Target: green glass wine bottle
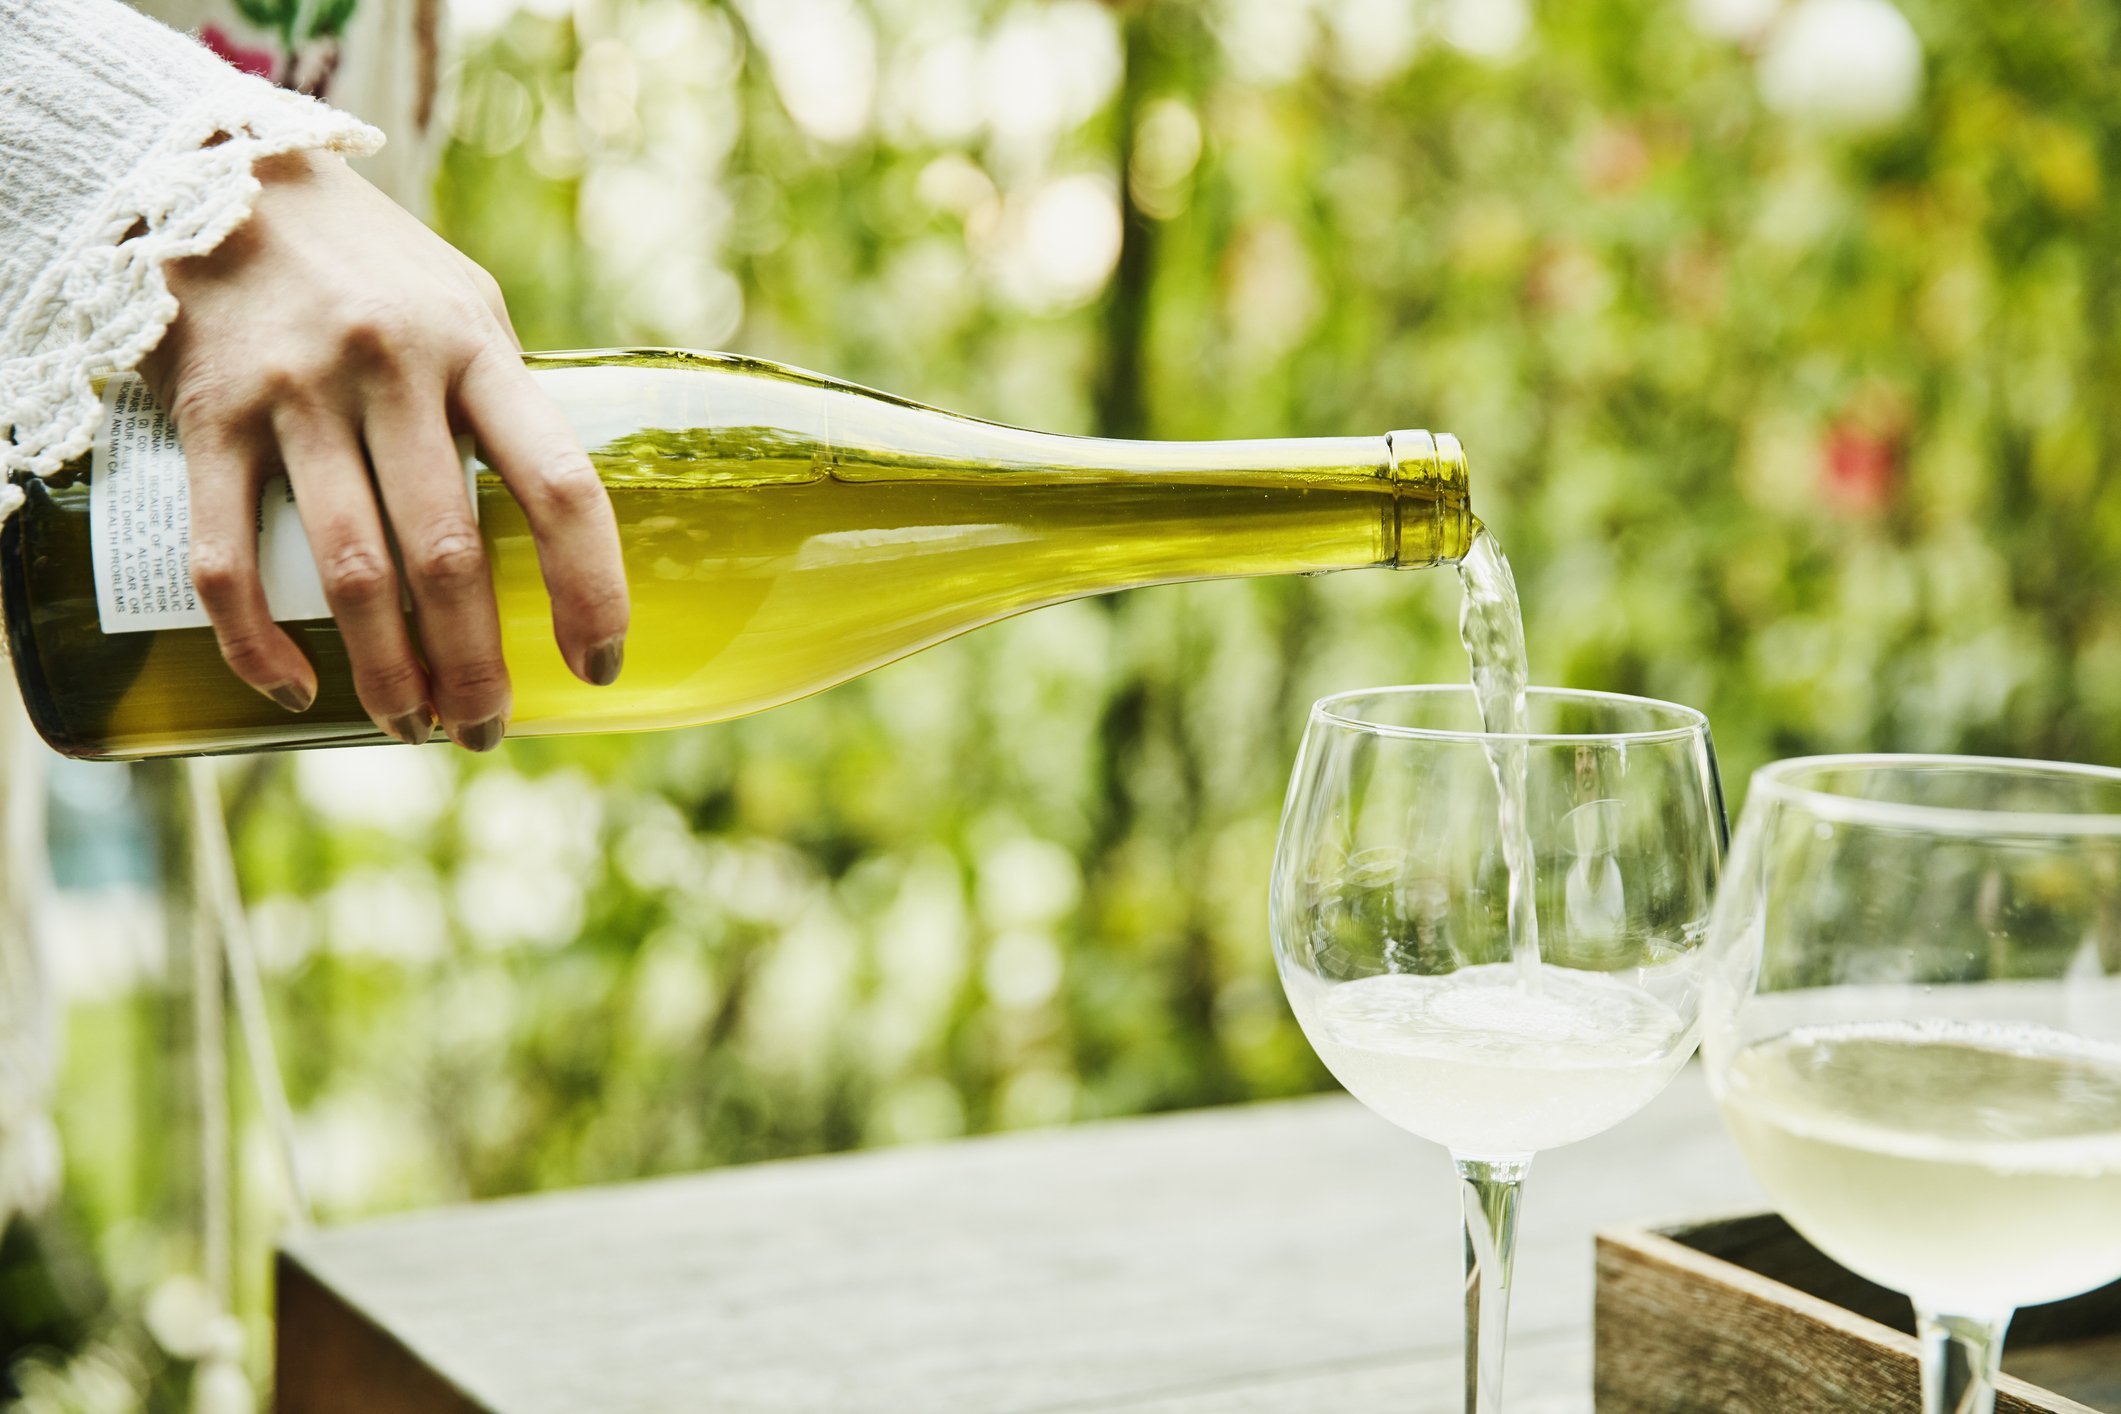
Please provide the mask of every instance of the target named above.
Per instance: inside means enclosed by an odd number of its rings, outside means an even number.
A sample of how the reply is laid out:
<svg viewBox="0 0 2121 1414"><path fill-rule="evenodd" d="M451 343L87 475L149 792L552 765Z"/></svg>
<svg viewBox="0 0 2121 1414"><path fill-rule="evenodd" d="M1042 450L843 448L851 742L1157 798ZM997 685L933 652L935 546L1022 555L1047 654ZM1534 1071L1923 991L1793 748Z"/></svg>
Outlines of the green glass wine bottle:
<svg viewBox="0 0 2121 1414"><path fill-rule="evenodd" d="M569 674L552 639L549 604L524 516L494 472L477 467L476 496L515 690L511 735L666 728L726 719L787 703L985 623L1069 598L1180 580L1451 563L1465 555L1473 529L1464 458L1454 438L1412 431L1365 437L1179 443L1098 439L1037 433L955 415L796 369L731 355L652 350L528 355L528 366L588 447L616 508L634 606L623 675L615 685L591 688ZM341 641L329 617L299 618L287 626L318 668L319 697L305 713L289 714L238 680L223 663L210 627L186 626L110 631L111 576L142 531L91 505L92 457L49 482L25 482L28 501L0 533L0 591L15 672L32 720L56 750L98 760L387 741L357 703Z"/></svg>

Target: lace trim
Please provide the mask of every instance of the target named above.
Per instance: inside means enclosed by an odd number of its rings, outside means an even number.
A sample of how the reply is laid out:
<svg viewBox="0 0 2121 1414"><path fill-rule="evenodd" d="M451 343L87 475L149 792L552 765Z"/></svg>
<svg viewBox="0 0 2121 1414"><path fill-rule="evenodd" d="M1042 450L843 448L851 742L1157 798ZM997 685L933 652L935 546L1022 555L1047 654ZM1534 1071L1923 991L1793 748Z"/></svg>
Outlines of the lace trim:
<svg viewBox="0 0 2121 1414"><path fill-rule="evenodd" d="M91 376L133 368L158 343L179 310L163 270L170 261L210 252L247 217L262 186L251 169L262 158L300 150L325 150L365 156L384 142L378 129L298 94L271 93L261 105L258 92L247 84L220 89L165 132L128 179L112 189L76 246L45 271L12 324L31 333L25 356L0 361L0 407L12 411L12 441L0 435L0 470L50 475L89 449L101 411ZM0 519L21 503L21 491L11 485L0 491Z"/></svg>

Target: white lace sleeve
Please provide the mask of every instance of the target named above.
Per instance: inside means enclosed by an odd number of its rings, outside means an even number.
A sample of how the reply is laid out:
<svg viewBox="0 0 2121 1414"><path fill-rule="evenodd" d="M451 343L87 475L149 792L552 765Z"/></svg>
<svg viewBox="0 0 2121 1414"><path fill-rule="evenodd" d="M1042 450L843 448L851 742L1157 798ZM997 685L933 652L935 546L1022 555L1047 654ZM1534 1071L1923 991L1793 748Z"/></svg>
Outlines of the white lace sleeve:
<svg viewBox="0 0 2121 1414"><path fill-rule="evenodd" d="M0 0L0 471L50 474L88 448L99 412L91 376L132 367L156 345L178 310L163 273L169 261L210 251L247 216L260 185L250 168L261 157L308 148L363 154L381 146L382 134L354 117L235 70L189 38L110 0Z"/></svg>

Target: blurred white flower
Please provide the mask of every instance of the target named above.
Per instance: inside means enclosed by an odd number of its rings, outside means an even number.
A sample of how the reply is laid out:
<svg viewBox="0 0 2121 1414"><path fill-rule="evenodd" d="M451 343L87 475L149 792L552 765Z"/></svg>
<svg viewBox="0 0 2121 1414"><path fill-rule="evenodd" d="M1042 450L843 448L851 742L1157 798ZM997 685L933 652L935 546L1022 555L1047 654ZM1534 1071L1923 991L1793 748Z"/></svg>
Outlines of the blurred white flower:
<svg viewBox="0 0 2121 1414"><path fill-rule="evenodd" d="M32 1347L8 1368L8 1377L18 1386L20 1398L8 1408L21 1414L134 1414L146 1406L149 1380L139 1357L131 1349L98 1342L66 1359L54 1351Z"/></svg>
<svg viewBox="0 0 2121 1414"><path fill-rule="evenodd" d="M526 160L534 172L550 181L570 181L580 176L586 159L580 126L573 115L564 105L554 104L545 107L537 120L526 149Z"/></svg>
<svg viewBox="0 0 2121 1414"><path fill-rule="evenodd" d="M455 780L446 753L393 746L376 746L296 753L294 761L297 791L304 803L330 823L371 827L402 838L426 833L447 805Z"/></svg>
<svg viewBox="0 0 2121 1414"><path fill-rule="evenodd" d="M577 62L574 73L574 96L576 113L591 130L606 141L619 140L637 126L641 76L632 49L619 39L602 38L589 45Z"/></svg>
<svg viewBox="0 0 2121 1414"><path fill-rule="evenodd" d="M198 1360L211 1352L220 1316L219 1303L202 1280L188 1273L177 1273L164 1278L149 1293L142 1316L150 1334L163 1351L182 1360Z"/></svg>
<svg viewBox="0 0 2121 1414"><path fill-rule="evenodd" d="M906 1078L882 1093L871 1111L867 1135L869 1142L882 1144L937 1141L962 1135L966 1123L962 1100L955 1087L939 1076Z"/></svg>
<svg viewBox="0 0 2121 1414"><path fill-rule="evenodd" d="M456 36L461 40L484 36L498 29L517 11L525 7L522 0L455 0L446 10Z"/></svg>
<svg viewBox="0 0 2121 1414"><path fill-rule="evenodd" d="M1003 1086L997 1105L1001 1126L1011 1128L1031 1127L1064 1123L1072 1116L1080 1088L1074 1076L1064 1070L1042 1067L1034 1067L1012 1074Z"/></svg>
<svg viewBox="0 0 2121 1414"><path fill-rule="evenodd" d="M447 926L439 885L431 868L422 861L391 868L366 868L346 874L319 900L331 948L343 955L363 955L416 965L436 960L447 950Z"/></svg>
<svg viewBox="0 0 2121 1414"><path fill-rule="evenodd" d="M941 146L964 144L975 140L986 120L985 90L980 81L982 51L976 35L954 32L941 37L890 68L889 76L893 85L894 112L903 112L921 138Z"/></svg>
<svg viewBox="0 0 2121 1414"><path fill-rule="evenodd" d="M66 946L52 949L53 982L56 995L71 1002L119 997L146 980L162 977L168 962L164 904L157 891L132 884L87 891L59 890L49 900L51 937L66 939Z"/></svg>
<svg viewBox="0 0 2121 1414"><path fill-rule="evenodd" d="M1688 14L1695 26L1704 33L1723 39L1746 42L1756 39L1765 32L1782 7L1784 0L1688 0Z"/></svg>
<svg viewBox="0 0 2121 1414"><path fill-rule="evenodd" d="M531 863L476 859L462 866L454 882L455 913L474 941L494 950L520 945L547 948L563 947L579 933L584 911L584 888L577 874Z"/></svg>
<svg viewBox="0 0 2121 1414"><path fill-rule="evenodd" d="M1014 930L998 935L990 945L981 972L983 987L989 997L1003 1007L1020 1010L1033 1010L1049 1002L1059 990L1064 971L1061 949L1051 935L1042 931Z"/></svg>
<svg viewBox="0 0 2121 1414"><path fill-rule="evenodd" d="M526 1000L513 967L508 962L462 959L431 982L427 992L437 1014L447 1020L431 1038L432 1054L443 1064L482 1070L500 1067L520 1019Z"/></svg>
<svg viewBox="0 0 2121 1414"><path fill-rule="evenodd" d="M1758 76L1764 101L1776 111L1838 131L1862 131L1890 125L1911 110L1919 96L1924 71L1921 44L1905 17L1889 0L1800 0L1774 27L1759 61Z"/></svg>
<svg viewBox="0 0 2121 1414"><path fill-rule="evenodd" d="M262 967L270 974L283 974L301 966L316 948L318 924L315 911L306 897L286 892L273 892L250 901L248 911L252 943Z"/></svg>
<svg viewBox="0 0 2121 1414"><path fill-rule="evenodd" d="M369 1093L331 1093L295 1117L296 1151L316 1205L325 1214L345 1213L373 1206L380 1199L395 1193L437 1191L440 1183L416 1107Z"/></svg>
<svg viewBox="0 0 2121 1414"><path fill-rule="evenodd" d="M252 1414L258 1407L257 1395L236 1358L225 1354L216 1354L199 1365L193 1374L191 1414ZM224 1317L223 1321L230 1327L234 1326L233 1318Z"/></svg>
<svg viewBox="0 0 2121 1414"><path fill-rule="evenodd" d="M1073 853L1053 841L1017 836L983 852L978 863L978 905L981 916L990 926L1001 929L1041 925L1064 915L1075 906L1081 894L1081 868Z"/></svg>
<svg viewBox="0 0 2121 1414"><path fill-rule="evenodd" d="M1269 86L1289 82L1304 72L1316 39L1314 0L1223 0L1216 26L1236 76L1245 81Z"/></svg>
<svg viewBox="0 0 2121 1414"><path fill-rule="evenodd" d="M894 897L876 920L871 947L878 964L875 1003L868 1011L869 1047L880 1069L896 1069L946 1033L949 1014L963 980L970 948L970 927L957 864L947 850L933 844L921 851L909 865Z"/></svg>
<svg viewBox="0 0 2121 1414"><path fill-rule="evenodd" d="M19 1106L13 1114L0 1114L0 1222L18 1213L40 1212L59 1191L63 1175L63 1152L58 1128L46 1114ZM11 1084L19 1077L5 1077Z"/></svg>
<svg viewBox="0 0 2121 1414"><path fill-rule="evenodd" d="M613 7L602 5L595 25L614 28L625 38L637 60L654 79L688 93L693 99L712 98L717 108L738 102L733 91L743 63L743 46L733 22L718 9L689 0L636 0L613 14ZM697 123L698 113L678 110L673 129Z"/></svg>
<svg viewBox="0 0 2121 1414"><path fill-rule="evenodd" d="M997 141L1027 150L1041 150L1098 112L1116 89L1121 76L1122 57L1117 24L1109 9L1090 0L1060 0L1056 3L1015 6L998 25L986 46L984 103Z"/></svg>
<svg viewBox="0 0 2121 1414"><path fill-rule="evenodd" d="M835 1051L848 1041L857 969L863 952L859 933L820 890L786 920L786 925L764 952L753 976L743 1029L743 1051L801 1081L818 1082L833 1062Z"/></svg>
<svg viewBox="0 0 2121 1414"><path fill-rule="evenodd" d="M1090 0L1055 0L1051 3L1018 4L1005 11L984 38L961 16L954 26L938 25L925 9L921 29L884 67L883 115L889 136L904 144L968 147L990 133L1007 169L1035 173L1060 138L1103 110L1119 83L1122 61L1118 25L1109 8Z"/></svg>
<svg viewBox="0 0 2121 1414"><path fill-rule="evenodd" d="M1157 219L1172 219L1183 211L1187 193L1186 184L1202 156L1204 136L1199 119L1185 101L1169 96L1152 100L1142 111L1129 163L1128 176L1130 190L1138 206Z"/></svg>
<svg viewBox="0 0 2121 1414"><path fill-rule="evenodd" d="M745 308L743 287L727 269L703 262L675 262L637 276L626 285L628 300L645 328L669 332L689 344L712 348L721 346L741 326Z"/></svg>
<svg viewBox="0 0 2121 1414"><path fill-rule="evenodd" d="M673 171L666 152L656 156L598 162L583 177L578 200L578 223L585 243L643 337L663 337L710 347L733 331L742 317L742 288L707 254L730 226L729 201L714 182L699 180L697 171Z"/></svg>
<svg viewBox="0 0 2121 1414"><path fill-rule="evenodd" d="M1438 31L1447 43L1475 57L1498 61L1511 57L1523 43L1530 31L1531 15L1525 0L1443 0L1437 18Z"/></svg>
<svg viewBox="0 0 2121 1414"><path fill-rule="evenodd" d="M459 805L458 828L465 849L474 855L527 868L574 872L590 867L599 859L598 840L603 811L603 791L589 775L576 767L529 777L502 768L478 772L466 785Z"/></svg>
<svg viewBox="0 0 2121 1414"><path fill-rule="evenodd" d="M695 1042L719 998L719 988L694 939L668 926L650 937L644 944L633 981L632 1016L642 1038L651 1045L673 1049Z"/></svg>
<svg viewBox="0 0 2121 1414"><path fill-rule="evenodd" d="M1110 181L1098 174L1078 173L1057 178L1006 204L995 273L1002 293L1020 307L1048 313L1083 303L1102 289L1117 263L1122 236L1118 199Z"/></svg>
<svg viewBox="0 0 2121 1414"><path fill-rule="evenodd" d="M775 86L792 121L821 142L845 143L860 137L870 122L877 81L876 36L867 14L847 0L749 0L739 6L752 32L764 50Z"/></svg>
<svg viewBox="0 0 2121 1414"><path fill-rule="evenodd" d="M888 294L889 307L919 314L905 319L900 328L909 339L922 339L942 332L974 316L978 308L976 281L972 280L971 257L966 241L929 234L912 239L885 257L879 285ZM1015 532L1008 532L1011 539L1019 538Z"/></svg>
<svg viewBox="0 0 2121 1414"><path fill-rule="evenodd" d="M706 845L706 870L698 882L702 892L733 918L756 924L786 923L815 895L818 885L803 855L786 846L764 841L716 842Z"/></svg>
<svg viewBox="0 0 2121 1414"><path fill-rule="evenodd" d="M1376 85L1392 78L1407 67L1418 49L1422 35L1415 0L1334 0L1325 12L1334 69L1344 78L1360 86Z"/></svg>
<svg viewBox="0 0 2121 1414"><path fill-rule="evenodd" d="M921 199L932 208L965 217L998 201L997 191L992 180L980 166L961 153L951 152L938 156L925 166L917 180L916 190Z"/></svg>
<svg viewBox="0 0 2121 1414"><path fill-rule="evenodd" d="M703 877L707 867L707 852L674 805L662 799L643 802L640 817L627 827L612 857L620 872L637 887L646 890L672 889L687 885Z"/></svg>

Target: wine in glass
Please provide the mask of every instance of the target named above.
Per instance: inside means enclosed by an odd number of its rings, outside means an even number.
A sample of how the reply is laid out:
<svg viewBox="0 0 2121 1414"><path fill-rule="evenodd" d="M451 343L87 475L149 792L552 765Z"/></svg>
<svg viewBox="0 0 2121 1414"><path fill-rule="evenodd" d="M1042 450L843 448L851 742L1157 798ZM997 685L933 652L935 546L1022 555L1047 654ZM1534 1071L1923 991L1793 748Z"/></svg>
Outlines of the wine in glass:
<svg viewBox="0 0 2121 1414"><path fill-rule="evenodd" d="M1712 929L1706 1067L1727 1123L1754 1172L1793 1228L1845 1267L1913 1298L1921 1347L1925 1407L1932 1414L1987 1414L2005 1327L2018 1306L2061 1299L2121 1278L2121 771L2032 761L1884 755L1784 760L1755 774Z"/></svg>
<svg viewBox="0 0 2121 1414"><path fill-rule="evenodd" d="M1319 1056L1350 1093L1389 1121L1449 1148L1463 1181L1467 1273L1466 1409L1497 1414L1518 1192L1534 1153L1599 1133L1645 1106L1695 1049L1701 983L1698 964L1725 841L1722 802L1706 720L1692 709L1646 699L1546 689L1525 692L1522 731L1485 732L1475 691L1462 687L1405 687L1329 696L1313 706L1284 809L1271 882L1270 921L1280 974L1296 1015Z"/></svg>

